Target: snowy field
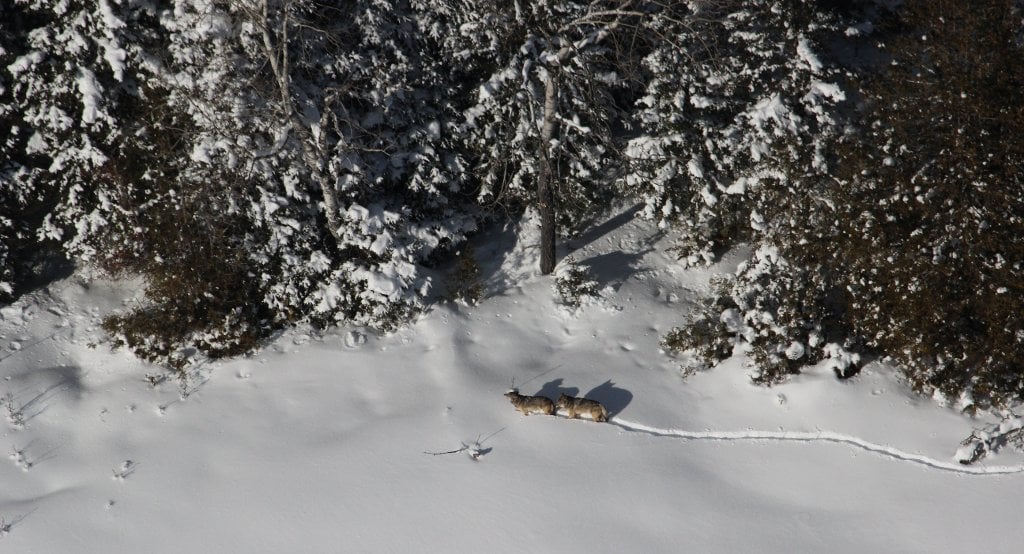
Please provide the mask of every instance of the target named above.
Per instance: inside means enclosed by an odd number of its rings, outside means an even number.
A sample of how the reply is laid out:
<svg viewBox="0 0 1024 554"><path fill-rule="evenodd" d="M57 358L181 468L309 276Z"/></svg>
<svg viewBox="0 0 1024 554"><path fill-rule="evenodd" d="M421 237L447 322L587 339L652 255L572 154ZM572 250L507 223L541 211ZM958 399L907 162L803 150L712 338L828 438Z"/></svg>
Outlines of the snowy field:
<svg viewBox="0 0 1024 554"><path fill-rule="evenodd" d="M888 368L873 364L849 382L839 382L826 369L812 369L773 389L751 386L741 358L683 380L676 361L659 350L658 341L706 288L709 275L736 267L737 254L708 271L667 270L666 249L672 242L625 212L564 249L591 270L604 289L603 298L574 312L556 304L550 280L535 274L537 248L514 244L511 232L496 233L475 246L487 279L488 297L476 307L440 304L409 327L382 338L362 329L292 330L249 358L204 364L185 395L174 380L151 386L144 376L158 371L102 343L101 317L135 302L136 287L72 277L24 297L0 312L0 450L0 553L337 552L761 552L1019 552L1024 456L1007 451L965 468L952 459L959 442L988 419L970 420L932 400L913 396ZM573 394L601 400L613 415L610 424L518 413L502 395L514 380L524 394Z"/></svg>

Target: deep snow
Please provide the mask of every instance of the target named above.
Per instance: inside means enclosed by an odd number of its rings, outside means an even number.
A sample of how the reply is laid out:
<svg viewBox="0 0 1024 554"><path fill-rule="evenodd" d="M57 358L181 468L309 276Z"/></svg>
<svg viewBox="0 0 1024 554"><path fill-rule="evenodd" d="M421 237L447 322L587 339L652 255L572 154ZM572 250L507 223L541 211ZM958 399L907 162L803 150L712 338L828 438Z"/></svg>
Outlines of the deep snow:
<svg viewBox="0 0 1024 554"><path fill-rule="evenodd" d="M144 375L158 371L102 343L102 315L135 302L138 285L70 277L0 310L0 396L11 393L11 409L0 413L0 446L8 456L0 466L0 551L25 553L192 552L724 552L1009 552L1018 549L1022 455L1005 451L976 466L962 467L952 459L959 441L987 419L971 420L926 398L913 396L889 368L874 363L849 382L839 382L824 368L814 368L774 389L751 385L742 356L683 380L676 360L659 351L659 340L706 288L709 275L734 268L742 255L736 252L706 272L675 268L665 251L672 241L626 210L562 250L590 269L604 290L602 299L574 311L556 305L550 279L537 275L534 236L515 243L511 229L480 238L474 249L483 263L489 296L477 306L440 304L408 327L381 338L363 329L291 330L251 357L203 364L185 396L173 380L151 388ZM502 395L514 381L524 394L573 394L601 399L612 414L611 424L536 415L524 418Z"/></svg>

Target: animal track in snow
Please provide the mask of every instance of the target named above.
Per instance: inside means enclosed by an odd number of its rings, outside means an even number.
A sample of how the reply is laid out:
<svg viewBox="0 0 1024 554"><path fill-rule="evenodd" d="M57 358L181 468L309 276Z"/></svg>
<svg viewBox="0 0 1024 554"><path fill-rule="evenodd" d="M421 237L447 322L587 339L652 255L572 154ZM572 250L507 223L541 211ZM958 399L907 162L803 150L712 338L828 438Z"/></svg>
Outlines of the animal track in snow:
<svg viewBox="0 0 1024 554"><path fill-rule="evenodd" d="M1002 466L970 466L939 460L922 455L905 452L890 446L873 443L854 436L828 431L764 431L760 430L732 431L719 430L697 431L655 427L614 417L610 423L628 431L650 434L655 436L696 440L741 441L825 442L842 444L890 458L917 464L931 468L961 474L984 475L999 475L1024 473L1024 465Z"/></svg>
<svg viewBox="0 0 1024 554"><path fill-rule="evenodd" d="M9 456L20 469L27 472L33 467L34 463L26 458L24 447L23 449L12 448L12 452Z"/></svg>

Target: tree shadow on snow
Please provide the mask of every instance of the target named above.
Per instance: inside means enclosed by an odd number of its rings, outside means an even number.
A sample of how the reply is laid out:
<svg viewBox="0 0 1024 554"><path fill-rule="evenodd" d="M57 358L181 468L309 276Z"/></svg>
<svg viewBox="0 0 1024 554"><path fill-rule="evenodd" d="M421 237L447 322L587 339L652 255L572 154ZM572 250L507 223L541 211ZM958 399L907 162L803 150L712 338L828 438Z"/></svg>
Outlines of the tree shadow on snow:
<svg viewBox="0 0 1024 554"><path fill-rule="evenodd" d="M555 401L558 399L561 394L565 394L569 396L577 396L580 390L576 387L563 387L564 378L558 378L545 383L536 395L545 396Z"/></svg>
<svg viewBox="0 0 1024 554"><path fill-rule="evenodd" d="M576 258L579 265L586 267L592 278L597 281L602 288L612 283L616 287L639 270L644 269L639 265L645 255L654 251L654 243L661 239L663 233L659 232L652 236L636 239L633 245L620 245L628 250L616 250L582 259ZM643 203L638 203L601 224L587 230L574 240L567 241L564 256L568 256L602 238L633 220L643 207Z"/></svg>
<svg viewBox="0 0 1024 554"><path fill-rule="evenodd" d="M587 230L582 233L576 240L569 241L570 248L574 250L595 242L609 233L633 220L645 205L641 202L636 204L608 220L596 226L592 226L592 220L585 223Z"/></svg>
<svg viewBox="0 0 1024 554"><path fill-rule="evenodd" d="M63 365L40 368L29 368L11 373L5 380L15 382L32 380L47 381L52 382L48 389L57 387L80 395L84 389L83 377L84 373L81 367L70 365Z"/></svg>
<svg viewBox="0 0 1024 554"><path fill-rule="evenodd" d="M8 381L17 382L21 380L31 378L36 379L40 378L52 382L40 391L35 385L25 385L17 393L7 392L12 407L7 408L17 410L26 422L31 421L46 411L51 400L56 396L62 393L69 393L76 398L80 398L84 390L81 368L76 366L56 366L52 367L31 369L9 376Z"/></svg>
<svg viewBox="0 0 1024 554"><path fill-rule="evenodd" d="M637 252L616 251L598 255L579 261L579 265L586 267L591 278L598 282L600 288L613 284L616 291L621 284L640 269L639 264L644 255L654 250L649 247Z"/></svg>
<svg viewBox="0 0 1024 554"><path fill-rule="evenodd" d="M599 401L607 410L609 417L612 417L621 412L633 400L633 394L627 390L615 386L614 382L609 380L588 392L584 397Z"/></svg>

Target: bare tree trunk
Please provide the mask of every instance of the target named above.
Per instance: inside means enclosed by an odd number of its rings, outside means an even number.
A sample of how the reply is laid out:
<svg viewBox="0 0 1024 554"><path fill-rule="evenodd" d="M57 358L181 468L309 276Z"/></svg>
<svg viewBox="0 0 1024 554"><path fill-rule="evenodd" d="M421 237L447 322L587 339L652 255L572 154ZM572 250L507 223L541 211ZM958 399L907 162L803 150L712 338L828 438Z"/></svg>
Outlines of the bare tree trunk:
<svg viewBox="0 0 1024 554"><path fill-rule="evenodd" d="M538 208L540 215L540 245L541 251L540 268L543 275L552 273L556 264L556 247L554 176L550 150L555 131L557 107L557 68L548 68L545 84L545 97L543 119L538 156L539 166L537 182Z"/></svg>
<svg viewBox="0 0 1024 554"><path fill-rule="evenodd" d="M338 206L333 184L328 182L323 169L323 151L322 140L318 141L311 131L302 120L291 97L290 70L288 64L289 16L287 12L288 4L283 7L281 27L276 45L270 31L270 18L268 0L261 0L258 15L253 9L248 10L250 15L261 28L264 50L279 89L280 99L291 129L302 148L302 157L314 181L321 187L328 229L332 237L337 239L340 226L338 218ZM330 110L329 102L323 109Z"/></svg>
<svg viewBox="0 0 1024 554"><path fill-rule="evenodd" d="M556 265L556 235L554 177L551 143L555 136L557 123L559 66L571 57L573 53L587 46L602 42L618 28L624 17L645 16L643 12L631 11L633 0L625 0L617 9L593 12L586 17L595 21L605 17L615 17L612 21L581 41L571 42L556 36L552 41L562 44L559 50L547 58L546 64L544 108L538 156L537 184L538 208L540 215L540 242L541 254L540 267L541 273L546 275L552 273ZM515 6L519 15L520 9L518 0ZM583 22L583 18L573 23Z"/></svg>

